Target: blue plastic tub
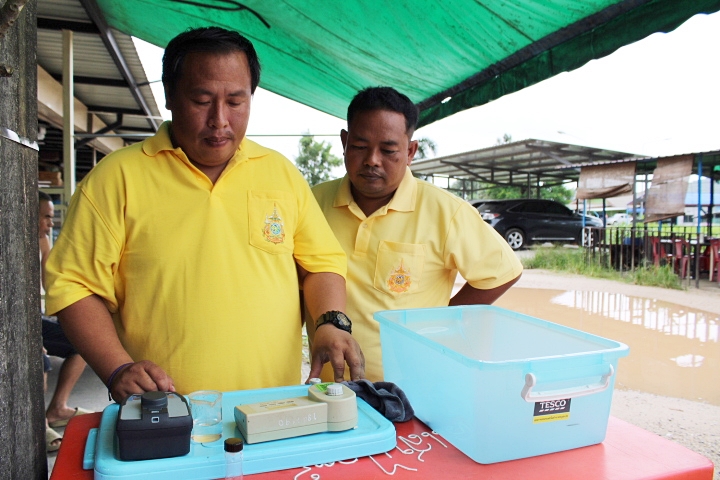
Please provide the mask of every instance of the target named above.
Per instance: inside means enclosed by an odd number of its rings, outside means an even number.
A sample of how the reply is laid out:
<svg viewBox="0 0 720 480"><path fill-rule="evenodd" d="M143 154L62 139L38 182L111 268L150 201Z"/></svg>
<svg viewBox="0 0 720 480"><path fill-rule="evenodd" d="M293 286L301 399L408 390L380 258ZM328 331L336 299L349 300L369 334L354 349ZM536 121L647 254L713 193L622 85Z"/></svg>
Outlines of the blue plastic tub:
<svg viewBox="0 0 720 480"><path fill-rule="evenodd" d="M475 461L486 464L550 453L600 443L605 438L618 359L629 354L629 348L621 343L497 307L473 306L384 311L374 313L380 329L385 380L395 383L404 390L418 418Z"/></svg>

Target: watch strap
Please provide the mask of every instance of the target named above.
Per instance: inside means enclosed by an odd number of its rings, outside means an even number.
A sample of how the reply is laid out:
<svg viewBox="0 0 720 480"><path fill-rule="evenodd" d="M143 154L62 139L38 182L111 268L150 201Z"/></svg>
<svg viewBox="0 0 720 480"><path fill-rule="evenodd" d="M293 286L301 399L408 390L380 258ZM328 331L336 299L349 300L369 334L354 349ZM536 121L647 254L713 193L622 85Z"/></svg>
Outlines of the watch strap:
<svg viewBox="0 0 720 480"><path fill-rule="evenodd" d="M316 329L322 325L329 323L333 324L337 328L345 331L352 334L352 323L345 313L338 311L329 311L320 316L320 317L316 322L315 327Z"/></svg>

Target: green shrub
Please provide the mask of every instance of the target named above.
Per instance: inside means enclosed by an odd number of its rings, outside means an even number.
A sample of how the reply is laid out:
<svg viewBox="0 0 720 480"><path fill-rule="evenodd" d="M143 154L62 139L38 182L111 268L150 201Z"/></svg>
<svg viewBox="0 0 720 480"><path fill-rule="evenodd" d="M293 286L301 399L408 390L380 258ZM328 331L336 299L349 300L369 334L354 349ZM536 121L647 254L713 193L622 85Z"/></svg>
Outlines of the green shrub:
<svg viewBox="0 0 720 480"><path fill-rule="evenodd" d="M644 266L636 266L634 270L621 272L609 266L606 256L588 249L577 249L557 247L551 248L542 247L534 249L534 255L530 258L521 259L525 269L543 269L559 271L599 278L621 281L638 285L653 286L675 289L683 289L680 280L670 266L655 267L654 265Z"/></svg>

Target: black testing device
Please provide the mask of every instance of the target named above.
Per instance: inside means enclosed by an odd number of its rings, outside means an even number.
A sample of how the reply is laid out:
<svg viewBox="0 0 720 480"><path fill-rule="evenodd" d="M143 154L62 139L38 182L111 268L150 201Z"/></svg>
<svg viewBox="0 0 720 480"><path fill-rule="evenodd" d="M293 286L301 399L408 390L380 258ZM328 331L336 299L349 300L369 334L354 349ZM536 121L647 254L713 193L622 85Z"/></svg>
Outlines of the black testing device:
<svg viewBox="0 0 720 480"><path fill-rule="evenodd" d="M193 423L189 405L184 397L173 392L145 392L147 393L130 395L120 406L116 426L116 431L120 460L142 460L174 457L188 454L190 449L190 439Z"/></svg>

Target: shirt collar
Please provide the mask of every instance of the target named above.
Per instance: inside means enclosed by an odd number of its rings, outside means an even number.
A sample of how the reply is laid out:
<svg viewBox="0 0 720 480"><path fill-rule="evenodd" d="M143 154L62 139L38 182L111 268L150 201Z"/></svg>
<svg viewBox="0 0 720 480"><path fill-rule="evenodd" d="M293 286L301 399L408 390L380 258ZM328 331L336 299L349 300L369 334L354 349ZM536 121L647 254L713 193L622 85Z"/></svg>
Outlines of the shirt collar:
<svg viewBox="0 0 720 480"><path fill-rule="evenodd" d="M390 202L378 211L382 214L386 214L388 210L408 212L414 211L416 202L417 192L417 183L409 167L407 167L403 178ZM349 206L355 202L352 196L349 177L346 174L341 181L334 200L333 207Z"/></svg>
<svg viewBox="0 0 720 480"><path fill-rule="evenodd" d="M156 134L143 141L142 149L144 153L150 156L154 156L163 151L169 151L178 152L182 151L173 147L170 135L170 129L171 121L166 121L161 124ZM244 137L241 143L238 150L226 167L226 171L233 166L244 161L249 160L258 159L267 155L273 151L256 143ZM181 158L187 158L183 151Z"/></svg>

